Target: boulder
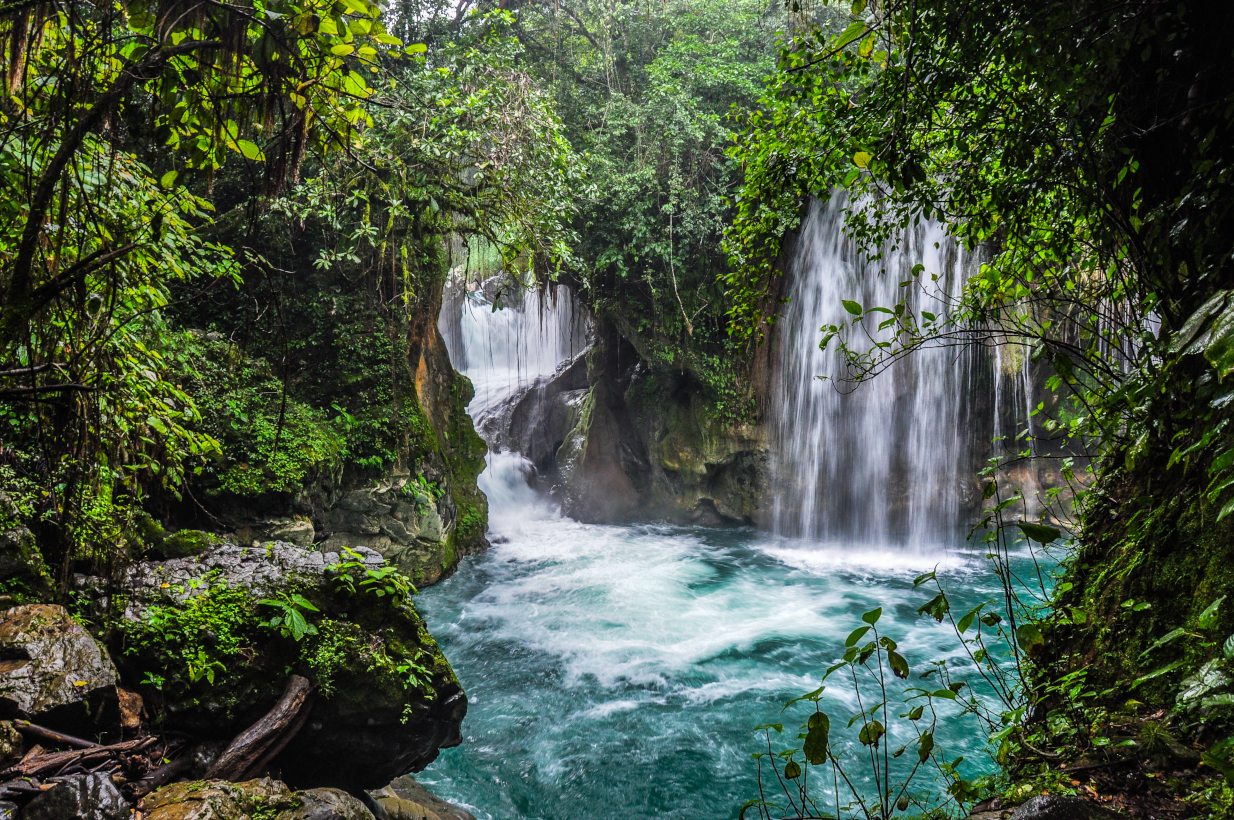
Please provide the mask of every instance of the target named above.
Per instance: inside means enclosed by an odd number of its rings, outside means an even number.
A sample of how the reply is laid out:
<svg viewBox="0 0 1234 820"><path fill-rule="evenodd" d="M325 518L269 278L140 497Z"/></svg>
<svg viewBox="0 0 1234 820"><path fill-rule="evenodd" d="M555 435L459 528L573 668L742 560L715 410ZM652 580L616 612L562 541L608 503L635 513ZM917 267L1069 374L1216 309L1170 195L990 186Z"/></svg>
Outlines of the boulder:
<svg viewBox="0 0 1234 820"><path fill-rule="evenodd" d="M108 775L98 773L79 775L62 779L30 801L21 813L21 820L128 820L132 815L132 808L124 799Z"/></svg>
<svg viewBox="0 0 1234 820"><path fill-rule="evenodd" d="M107 653L83 627L71 618L64 608L58 605L30 604L10 609L0 614L0 661L0 717L25 719L63 731L85 733L91 721L97 722L106 715L115 715L117 671Z"/></svg>
<svg viewBox="0 0 1234 820"><path fill-rule="evenodd" d="M383 789L369 793L385 811L390 820L477 820L474 816L465 810L438 798L422 786L412 776L404 776L396 779Z"/></svg>
<svg viewBox="0 0 1234 820"><path fill-rule="evenodd" d="M587 362L589 349L562 363L552 375L538 378L493 408L484 409L476 419L477 429L494 450L517 452L529 459L543 475L554 472L556 454L577 420L578 407L588 393Z"/></svg>
<svg viewBox="0 0 1234 820"><path fill-rule="evenodd" d="M298 792L296 796L301 802L300 808L291 811L285 820L374 820L373 815L361 801L342 790L329 788L322 788Z"/></svg>
<svg viewBox="0 0 1234 820"><path fill-rule="evenodd" d="M258 817L274 820L300 820L293 812L301 808L301 802L284 783L268 778L264 778L237 783L229 783L218 781L194 781L177 783L163 787L142 799L139 806L143 820L249 820Z"/></svg>
<svg viewBox="0 0 1234 820"><path fill-rule="evenodd" d="M121 584L127 607L117 643L128 648L119 658L129 680L159 679L162 685L141 687L147 711L167 729L186 731L203 740L229 740L264 716L279 699L290 671L307 677L316 689L311 709L298 733L271 765L296 788L341 787L350 790L377 788L434 760L442 747L457 745L467 700L453 672L408 596L379 554L361 547L340 555L274 541L254 549L223 543L196 557L132 565ZM297 596L295 610L314 631L295 637L286 624L292 595ZM213 681L192 674L185 657L216 674Z"/></svg>
<svg viewBox="0 0 1234 820"><path fill-rule="evenodd" d="M236 534L240 543L251 546L258 546L269 541L281 541L303 547L311 547L315 537L315 529L311 520L301 517L278 517L250 524L238 529Z"/></svg>
<svg viewBox="0 0 1234 820"><path fill-rule="evenodd" d="M156 551L166 558L184 558L198 555L206 551L219 542L218 536L199 530L184 529L164 538L156 547Z"/></svg>
<svg viewBox="0 0 1234 820"><path fill-rule="evenodd" d="M320 544L320 549L331 552L352 548L363 547L377 552L418 583L434 583L446 569L432 560L448 537L448 527L439 510L434 488L424 481L413 481L409 475L391 475L372 486L347 492L326 515L326 525L332 534Z"/></svg>
<svg viewBox="0 0 1234 820"><path fill-rule="evenodd" d="M1126 820L1124 815L1082 798L1058 795L1039 795L1027 801L1011 814L1009 820Z"/></svg>

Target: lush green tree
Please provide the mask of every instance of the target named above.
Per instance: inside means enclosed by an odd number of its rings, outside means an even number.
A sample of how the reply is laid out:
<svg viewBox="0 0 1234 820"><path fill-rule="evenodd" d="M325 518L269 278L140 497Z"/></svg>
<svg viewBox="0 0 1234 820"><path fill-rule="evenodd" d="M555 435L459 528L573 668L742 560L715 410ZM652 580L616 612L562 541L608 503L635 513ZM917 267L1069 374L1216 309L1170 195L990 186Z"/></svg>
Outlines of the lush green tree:
<svg viewBox="0 0 1234 820"><path fill-rule="evenodd" d="M762 80L773 69L776 28L784 16L760 1L620 3L606 0L525 3L516 11L516 33L527 48L527 60L554 94L572 146L587 159L589 188L578 191L582 201L576 224L580 239L575 272L589 303L602 321L613 322L649 362L665 369L690 371L717 396L737 392L741 360L726 332L727 301L716 277L726 266L719 239L732 214L729 198L741 180L739 165L724 154L733 134L730 114L734 106L752 105L759 97Z"/></svg>

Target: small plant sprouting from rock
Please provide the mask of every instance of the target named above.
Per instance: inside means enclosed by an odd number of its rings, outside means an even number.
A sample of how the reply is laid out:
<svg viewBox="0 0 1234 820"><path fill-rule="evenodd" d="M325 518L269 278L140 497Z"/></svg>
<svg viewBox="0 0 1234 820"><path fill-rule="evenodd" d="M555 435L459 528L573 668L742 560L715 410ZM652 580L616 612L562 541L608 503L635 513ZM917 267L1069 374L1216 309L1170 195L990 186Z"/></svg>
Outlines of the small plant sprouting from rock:
<svg viewBox="0 0 1234 820"><path fill-rule="evenodd" d="M280 634L299 642L307 635L316 635L318 630L306 617L307 612L320 612L314 604L299 594L291 593L282 593L278 599L264 599L257 602L259 606L273 607L277 610L276 614L265 623L279 630Z"/></svg>
<svg viewBox="0 0 1234 820"><path fill-rule="evenodd" d="M417 595L418 591L409 579L394 567L386 565L376 568L371 568L365 564L361 555L352 549L344 549L344 555L351 560L337 562L327 567L327 573L333 576L335 588L350 595L361 593L370 594L380 598L388 598L397 606L408 600L410 596Z"/></svg>

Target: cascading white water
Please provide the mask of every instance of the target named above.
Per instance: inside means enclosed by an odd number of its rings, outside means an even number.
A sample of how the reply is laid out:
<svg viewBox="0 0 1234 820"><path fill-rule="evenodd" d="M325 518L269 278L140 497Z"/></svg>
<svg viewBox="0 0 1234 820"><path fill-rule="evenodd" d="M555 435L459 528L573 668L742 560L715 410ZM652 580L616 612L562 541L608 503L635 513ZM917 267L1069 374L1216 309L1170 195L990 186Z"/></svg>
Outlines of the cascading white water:
<svg viewBox="0 0 1234 820"><path fill-rule="evenodd" d="M494 310L495 297L488 295L484 287L472 282L470 288L455 280L456 298L445 303L438 324L448 347L452 363L471 380L476 394L468 409L477 422L501 402L539 377L553 373L558 364L580 352L587 345L588 319L569 288L524 290L520 298L505 296L500 307Z"/></svg>
<svg viewBox="0 0 1234 820"><path fill-rule="evenodd" d="M955 351L930 351L847 397L813 376L832 371L836 355L817 351L817 327L842 318L841 298L889 305L906 270L920 259L954 294L962 282L962 263L936 226L919 231L882 280L857 262L840 235L839 214L819 207L804 229L789 314L783 321L775 409L778 527L836 538L834 546L772 538L753 530L593 525L572 521L529 485L534 466L518 453L492 452L479 483L489 498L491 550L465 560L455 576L422 592L417 604L458 674L470 700L461 746L446 750L417 779L486 820L602 820L629 816L700 820L733 815L760 789L750 754L761 750L754 724L805 720L784 703L818 686L819 675L845 650L841 643L866 608L885 607L880 626L915 664L951 651L953 632L914 612L923 600L911 579L931 567L946 575L957 611L994 596L999 588L978 557L947 549L957 540L939 538L910 555L875 546L910 532L927 542L931 533L961 529L954 486L964 478L969 386ZM582 349L586 320L563 291L554 304L537 293L494 313L488 293L456 289L440 321L453 361L478 387L469 411L478 421L510 396ZM937 731L949 754L964 755L966 778L982 773L984 734L944 722ZM838 682L827 693L826 707L838 718L865 708Z"/></svg>
<svg viewBox="0 0 1234 820"><path fill-rule="evenodd" d="M916 316L925 310L942 316L963 288L971 258L948 237L942 225L928 221L917 226L878 262L868 262L843 233L844 203L838 194L826 203L813 203L798 235L790 272L789 304L779 324L778 363L772 395L772 528L780 535L879 547L892 544L922 547L950 542L961 527L961 504L974 471L969 398L975 351L947 347L921 350L860 387L845 382L844 360L834 343L824 350L818 344L820 327L852 320L841 300L852 300L866 307L890 307L906 296ZM856 349L868 349L872 343L854 333L849 342ZM914 265L925 265L920 277L911 276Z"/></svg>

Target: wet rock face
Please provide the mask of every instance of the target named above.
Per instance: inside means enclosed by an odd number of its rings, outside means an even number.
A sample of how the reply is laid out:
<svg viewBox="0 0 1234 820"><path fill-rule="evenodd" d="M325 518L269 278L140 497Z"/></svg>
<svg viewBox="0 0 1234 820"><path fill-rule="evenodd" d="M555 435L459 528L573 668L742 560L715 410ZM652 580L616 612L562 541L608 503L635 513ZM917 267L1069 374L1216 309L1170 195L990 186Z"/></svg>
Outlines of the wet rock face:
<svg viewBox="0 0 1234 820"><path fill-rule="evenodd" d="M537 379L496 407L486 411L476 420L479 431L495 450L517 452L528 458L543 475L555 470L556 454L577 422L579 408L588 393L587 364L589 349L562 363L552 375Z"/></svg>
<svg viewBox="0 0 1234 820"><path fill-rule="evenodd" d="M117 672L109 657L87 631L69 616L65 608L54 605L32 604L12 608L0 614L0 690L0 717L25 719L66 731L84 730L103 715L115 715Z"/></svg>
<svg viewBox="0 0 1234 820"><path fill-rule="evenodd" d="M425 482L414 482L407 476L389 478L375 487L355 490L345 494L326 516L326 527L333 532L320 546L324 551L338 551L346 548L363 547L376 551L418 583L431 583L437 580L444 568L437 567L436 577L427 578L424 570L432 565L431 559L448 537L447 527L437 507L432 488Z"/></svg>
<svg viewBox="0 0 1234 820"><path fill-rule="evenodd" d="M21 820L66 820L71 817L77 820L129 820L132 815L131 807L124 799L108 775L99 773L74 776L57 782L51 789L35 797L20 813Z"/></svg>
<svg viewBox="0 0 1234 820"><path fill-rule="evenodd" d="M329 691L318 691L302 728L272 764L296 788L339 787L349 789L378 788L400 775L426 767L444 746L457 745L467 700L452 670L410 602L377 596L359 587L368 572L387 566L381 555L360 546L352 557L275 542L254 549L226 543L193 558L138 564L129 569L123 591L129 596L125 619L139 622L153 606L176 606L219 587L245 589L252 601L288 593L306 596L318 609L309 616L324 628L328 619L342 646ZM142 693L164 713L165 727L189 732L200 738L229 740L265 714L276 703L291 666L312 677L312 669L299 666L301 645L263 626L255 616L241 637L246 657L236 657L226 676L212 685L184 683ZM338 583L340 561L361 564L346 570L353 580L352 589ZM136 677L147 657L126 655L122 659ZM418 665L419 685L410 685L400 664ZM374 662L374 646L383 652L383 664Z"/></svg>
<svg viewBox="0 0 1234 820"><path fill-rule="evenodd" d="M1058 795L1039 795L1027 801L1011 814L1010 820L1123 820L1124 815L1078 797L1070 797Z"/></svg>
<svg viewBox="0 0 1234 820"><path fill-rule="evenodd" d="M301 806L290 813L286 820L373 820L373 815L361 801L342 790L324 788L299 792L295 795L301 802Z"/></svg>
<svg viewBox="0 0 1234 820"><path fill-rule="evenodd" d="M140 806L144 820L250 820L258 817L270 820L374 820L372 813L356 798L340 790L327 788L294 792L283 783L266 778L232 784L218 781L177 783L160 789L142 800Z"/></svg>
<svg viewBox="0 0 1234 820"><path fill-rule="evenodd" d="M660 519L683 525L753 524L759 517L768 464L766 431L760 427L729 423L718 417L717 406L687 374L656 371L643 364L633 346L612 332L600 331L598 344L587 351L586 387L574 390L581 377L580 359L563 366L554 377L514 397L499 413L480 422L485 434L530 457L541 474L550 474L559 490L565 512L578 520L600 523ZM528 431L532 423L544 426L541 434ZM552 460L546 465L544 453L553 449Z"/></svg>
<svg viewBox="0 0 1234 820"><path fill-rule="evenodd" d="M381 790L370 792L370 794L387 814L389 820L477 820L472 814L435 796L408 775L397 779Z"/></svg>

